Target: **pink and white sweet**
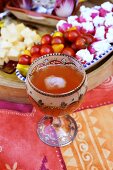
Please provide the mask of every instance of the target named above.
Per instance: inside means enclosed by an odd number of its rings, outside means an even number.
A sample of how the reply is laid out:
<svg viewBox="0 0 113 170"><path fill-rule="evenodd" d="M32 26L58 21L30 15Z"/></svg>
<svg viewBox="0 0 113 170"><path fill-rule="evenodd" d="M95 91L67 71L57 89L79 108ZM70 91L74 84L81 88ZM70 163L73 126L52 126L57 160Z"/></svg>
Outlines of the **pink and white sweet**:
<svg viewBox="0 0 113 170"><path fill-rule="evenodd" d="M90 62L94 57L99 55L105 52L111 45L112 42L113 44L113 4L110 2L104 2L99 6L95 6L91 8L83 6L80 7L80 16L74 15L76 16L69 16L66 21L59 21L56 26L57 30L62 32L67 30L69 28L75 26L80 30L82 30L91 34L95 37L95 42L93 43L86 49L79 50L76 54L77 58L83 62ZM86 56L87 56L87 58L83 57ZM86 54L88 55L84 55L84 53Z"/></svg>

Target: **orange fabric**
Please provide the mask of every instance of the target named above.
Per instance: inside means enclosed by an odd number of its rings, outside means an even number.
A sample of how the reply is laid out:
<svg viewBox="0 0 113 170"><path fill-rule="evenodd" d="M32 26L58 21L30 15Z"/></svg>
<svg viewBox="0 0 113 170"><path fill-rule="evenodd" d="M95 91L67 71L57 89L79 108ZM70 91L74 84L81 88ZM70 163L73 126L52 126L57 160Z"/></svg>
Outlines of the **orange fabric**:
<svg viewBox="0 0 113 170"><path fill-rule="evenodd" d="M77 112L78 113L72 115L73 117L77 122L79 128L78 133L73 143L65 147L62 147L61 150L64 160L66 164L67 170L93 170L91 169L100 170L113 170L113 104L109 105L103 106L93 109L87 109L83 111Z"/></svg>

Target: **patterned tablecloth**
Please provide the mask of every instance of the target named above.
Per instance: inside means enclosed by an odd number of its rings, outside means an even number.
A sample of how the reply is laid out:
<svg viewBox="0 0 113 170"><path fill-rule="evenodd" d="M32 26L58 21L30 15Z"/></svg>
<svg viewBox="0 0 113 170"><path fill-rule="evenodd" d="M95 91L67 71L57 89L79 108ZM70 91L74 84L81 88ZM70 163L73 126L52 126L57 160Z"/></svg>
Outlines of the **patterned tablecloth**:
<svg viewBox="0 0 113 170"><path fill-rule="evenodd" d="M36 131L37 121L41 118L42 114L40 113L36 114L35 109L33 109L31 105L27 105L8 102L0 101L0 170L113 170L113 139L112 141L113 133L113 77L109 77L103 84L87 93L84 102L80 108L77 112L72 114L72 116L77 122L79 130L77 135L74 141L70 145L60 148L52 147L45 145L37 136Z"/></svg>
<svg viewBox="0 0 113 170"><path fill-rule="evenodd" d="M79 111L72 115L72 116L77 122L79 129L77 136L73 143L65 147L61 148L61 151L68 170L113 170L113 138L112 140L113 134L113 76L111 76L102 84L96 88L87 93L85 100Z"/></svg>

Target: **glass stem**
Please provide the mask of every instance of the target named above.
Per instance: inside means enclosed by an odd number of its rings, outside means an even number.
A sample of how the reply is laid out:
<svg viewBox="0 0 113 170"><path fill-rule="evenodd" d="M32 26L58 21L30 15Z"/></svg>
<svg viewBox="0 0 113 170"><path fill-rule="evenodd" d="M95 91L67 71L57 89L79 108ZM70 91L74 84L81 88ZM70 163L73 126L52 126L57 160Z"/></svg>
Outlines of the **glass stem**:
<svg viewBox="0 0 113 170"><path fill-rule="evenodd" d="M59 128L57 127L61 127L61 121L60 117L53 117L53 121L52 122L53 126Z"/></svg>

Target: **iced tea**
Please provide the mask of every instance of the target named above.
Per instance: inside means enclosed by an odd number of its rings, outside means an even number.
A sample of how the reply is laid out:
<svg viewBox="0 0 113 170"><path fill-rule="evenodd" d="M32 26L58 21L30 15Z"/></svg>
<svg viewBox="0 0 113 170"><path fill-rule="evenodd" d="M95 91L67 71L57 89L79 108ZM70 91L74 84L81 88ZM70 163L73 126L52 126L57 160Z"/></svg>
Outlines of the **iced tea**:
<svg viewBox="0 0 113 170"><path fill-rule="evenodd" d="M81 83L83 80L83 73L81 72L77 69L75 69L75 66L69 65L48 65L34 70L32 74L31 81L34 86L39 90L47 94L57 95L69 93L79 87ZM71 104L64 107L56 107L48 106L42 105L44 106L40 106L35 102L35 108L36 106L37 105L45 115L46 114L53 116L59 116L69 113L67 114L71 113L79 107L81 99L77 100L79 101L73 102Z"/></svg>

